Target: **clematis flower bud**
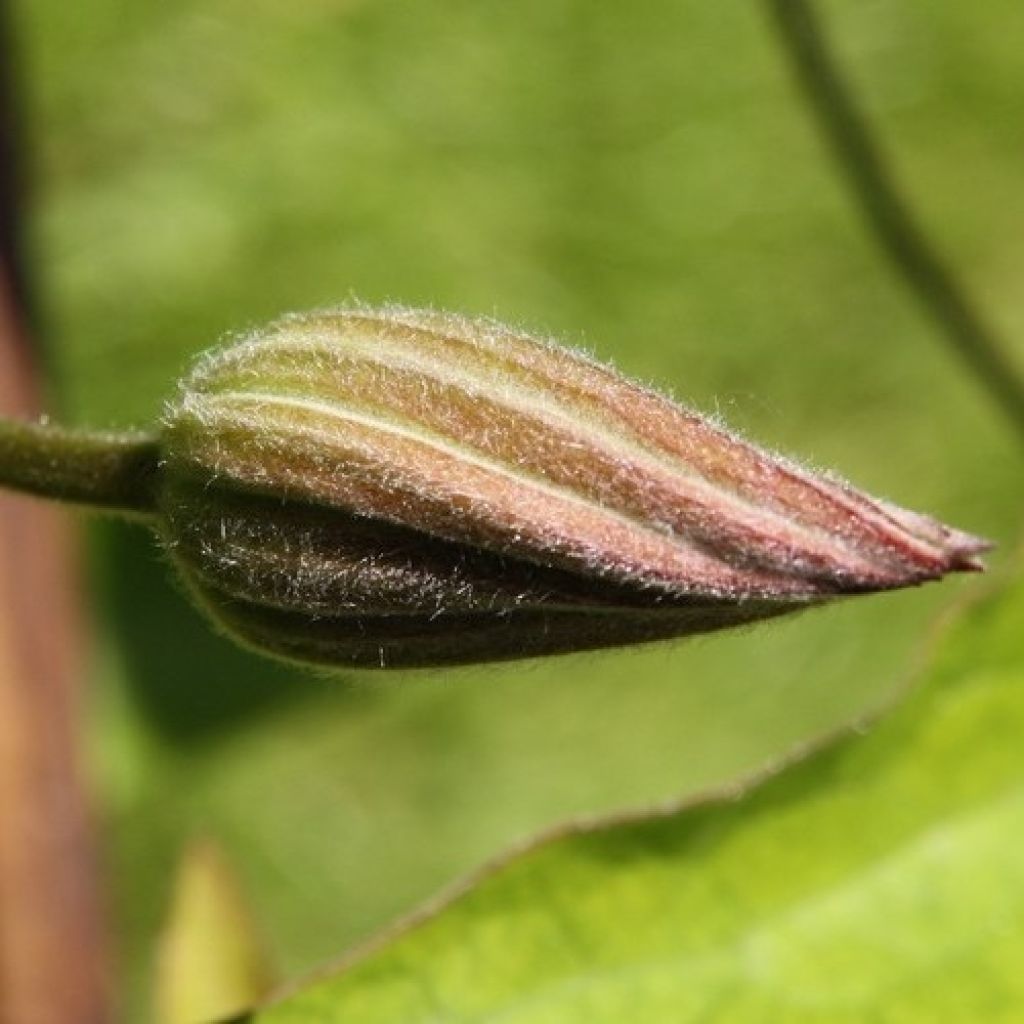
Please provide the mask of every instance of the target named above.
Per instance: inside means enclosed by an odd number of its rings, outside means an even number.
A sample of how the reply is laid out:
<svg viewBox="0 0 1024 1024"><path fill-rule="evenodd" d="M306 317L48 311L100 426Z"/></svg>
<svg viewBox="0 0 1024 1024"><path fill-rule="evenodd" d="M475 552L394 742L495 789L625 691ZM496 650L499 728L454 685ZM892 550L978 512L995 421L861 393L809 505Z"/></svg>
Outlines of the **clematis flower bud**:
<svg viewBox="0 0 1024 1024"><path fill-rule="evenodd" d="M776 458L585 356L488 321L396 308L356 309L289 316L201 361L166 416L158 500L168 549L197 596L226 630L256 648L289 658L330 665L417 666L503 659L596 648L695 634L776 616L846 595L918 584L953 571L978 569L984 542Z"/></svg>

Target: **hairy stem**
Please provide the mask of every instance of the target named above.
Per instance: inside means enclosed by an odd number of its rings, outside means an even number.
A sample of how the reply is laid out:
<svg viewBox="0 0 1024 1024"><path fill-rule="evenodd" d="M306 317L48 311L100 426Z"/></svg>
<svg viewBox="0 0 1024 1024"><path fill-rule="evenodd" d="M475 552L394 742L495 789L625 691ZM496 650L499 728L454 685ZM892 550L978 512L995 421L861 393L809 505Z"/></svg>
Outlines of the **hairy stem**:
<svg viewBox="0 0 1024 1024"><path fill-rule="evenodd" d="M1001 343L971 303L953 275L942 262L899 193L892 174L835 62L808 0L766 0L795 73L823 135L831 147L850 188L884 250L975 378L1001 407L1020 434L1024 437L1024 379L1004 352Z"/></svg>
<svg viewBox="0 0 1024 1024"><path fill-rule="evenodd" d="M72 430L48 424L0 419L0 485L33 494L68 502L128 513L146 513L152 507L152 487L159 456L157 441L149 435L101 433Z"/></svg>

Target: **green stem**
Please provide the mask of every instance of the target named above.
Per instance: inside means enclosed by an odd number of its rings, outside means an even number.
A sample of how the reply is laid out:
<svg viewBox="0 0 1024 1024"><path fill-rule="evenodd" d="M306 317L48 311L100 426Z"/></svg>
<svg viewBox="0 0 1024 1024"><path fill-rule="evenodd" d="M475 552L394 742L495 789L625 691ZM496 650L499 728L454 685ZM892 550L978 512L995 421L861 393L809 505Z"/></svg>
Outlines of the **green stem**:
<svg viewBox="0 0 1024 1024"><path fill-rule="evenodd" d="M928 238L901 197L892 174L825 41L812 6L805 0L766 0L787 53L824 138L832 148L847 182L883 249L976 379L1002 408L1019 433L1024 434L1024 381L997 337L970 302L958 282L932 248Z"/></svg>
<svg viewBox="0 0 1024 1024"><path fill-rule="evenodd" d="M73 430L44 423L19 422L0 418L0 486L62 501L135 515L151 513L153 509L154 483L159 461L159 446L155 437L143 434L125 434Z"/></svg>

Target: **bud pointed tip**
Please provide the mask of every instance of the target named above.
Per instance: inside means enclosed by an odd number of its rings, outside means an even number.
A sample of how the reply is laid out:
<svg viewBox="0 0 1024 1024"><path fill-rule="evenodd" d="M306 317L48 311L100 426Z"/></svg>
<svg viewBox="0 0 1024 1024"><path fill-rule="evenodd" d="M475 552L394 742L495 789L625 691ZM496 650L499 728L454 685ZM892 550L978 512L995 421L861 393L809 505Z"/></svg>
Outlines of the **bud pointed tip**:
<svg viewBox="0 0 1024 1024"><path fill-rule="evenodd" d="M956 531L951 534L947 550L949 554L949 572L982 572L986 571L987 566L980 556L994 549L996 545L991 540Z"/></svg>

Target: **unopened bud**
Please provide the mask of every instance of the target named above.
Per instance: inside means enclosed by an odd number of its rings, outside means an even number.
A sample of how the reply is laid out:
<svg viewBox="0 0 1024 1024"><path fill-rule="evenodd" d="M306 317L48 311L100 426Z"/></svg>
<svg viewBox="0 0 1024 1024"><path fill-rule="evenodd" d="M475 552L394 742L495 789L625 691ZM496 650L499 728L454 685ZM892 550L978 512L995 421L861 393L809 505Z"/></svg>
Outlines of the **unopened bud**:
<svg viewBox="0 0 1024 1024"><path fill-rule="evenodd" d="M699 633L791 612L841 595L903 587L979 566L985 542L879 500L755 448L707 420L578 353L486 321L404 309L352 310L289 316L201 361L166 417L160 505L168 547L198 597L225 629L256 648L298 660L341 665L418 666L503 659L611 646Z"/></svg>

